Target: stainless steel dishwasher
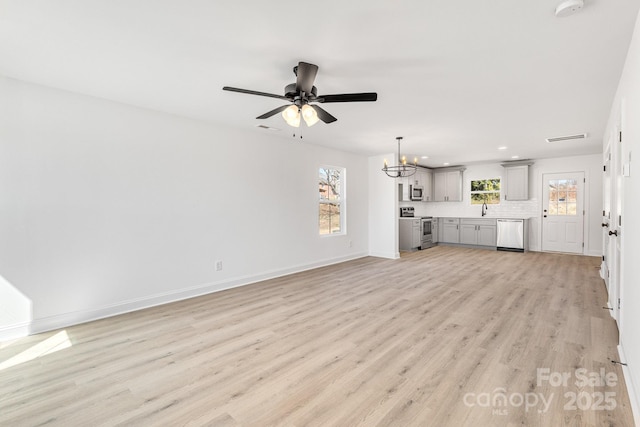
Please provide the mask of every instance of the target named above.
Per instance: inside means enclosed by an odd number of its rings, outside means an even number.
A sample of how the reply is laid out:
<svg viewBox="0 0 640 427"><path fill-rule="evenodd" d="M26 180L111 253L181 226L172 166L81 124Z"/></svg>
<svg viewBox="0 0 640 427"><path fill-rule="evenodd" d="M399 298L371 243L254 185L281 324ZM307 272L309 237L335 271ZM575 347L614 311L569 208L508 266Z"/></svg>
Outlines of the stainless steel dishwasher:
<svg viewBox="0 0 640 427"><path fill-rule="evenodd" d="M497 219L497 250L507 251L524 252L527 244L527 233L525 233L527 221L524 219Z"/></svg>

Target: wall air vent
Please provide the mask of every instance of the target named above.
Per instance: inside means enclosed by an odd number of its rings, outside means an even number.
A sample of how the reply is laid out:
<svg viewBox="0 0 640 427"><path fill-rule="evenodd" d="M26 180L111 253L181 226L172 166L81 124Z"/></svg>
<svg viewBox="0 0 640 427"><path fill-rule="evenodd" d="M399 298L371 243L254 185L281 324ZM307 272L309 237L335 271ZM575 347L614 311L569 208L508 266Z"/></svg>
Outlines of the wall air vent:
<svg viewBox="0 0 640 427"><path fill-rule="evenodd" d="M585 139L587 136L587 132L582 134L569 135L563 136L546 138L547 143L552 143L566 141L570 140Z"/></svg>

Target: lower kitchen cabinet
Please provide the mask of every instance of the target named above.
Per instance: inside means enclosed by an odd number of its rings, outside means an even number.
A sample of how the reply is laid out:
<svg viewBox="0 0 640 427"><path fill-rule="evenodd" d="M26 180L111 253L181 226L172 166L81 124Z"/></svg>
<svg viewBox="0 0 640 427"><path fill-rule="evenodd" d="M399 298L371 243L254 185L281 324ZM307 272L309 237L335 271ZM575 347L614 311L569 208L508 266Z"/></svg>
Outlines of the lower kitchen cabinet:
<svg viewBox="0 0 640 427"><path fill-rule="evenodd" d="M440 237L439 242L446 243L460 243L460 233L459 226L460 218L441 218L440 224Z"/></svg>
<svg viewBox="0 0 640 427"><path fill-rule="evenodd" d="M399 250L406 250L419 249L421 246L421 218L399 218Z"/></svg>
<svg viewBox="0 0 640 427"><path fill-rule="evenodd" d="M494 224L494 226L479 226L478 235L478 245L487 246L496 246L497 242L497 228Z"/></svg>
<svg viewBox="0 0 640 427"><path fill-rule="evenodd" d="M463 244L485 246L496 246L497 238L497 228L495 219L485 219L463 218L460 221L460 239L459 243Z"/></svg>
<svg viewBox="0 0 640 427"><path fill-rule="evenodd" d="M462 224L460 228L460 243L473 245L477 244L477 225Z"/></svg>

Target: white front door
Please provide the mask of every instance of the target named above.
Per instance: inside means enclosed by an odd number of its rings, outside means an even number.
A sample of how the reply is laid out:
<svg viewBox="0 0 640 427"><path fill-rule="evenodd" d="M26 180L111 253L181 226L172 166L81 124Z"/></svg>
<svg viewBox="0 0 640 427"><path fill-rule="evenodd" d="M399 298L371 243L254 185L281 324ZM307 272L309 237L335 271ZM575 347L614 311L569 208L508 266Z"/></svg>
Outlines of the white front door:
<svg viewBox="0 0 640 427"><path fill-rule="evenodd" d="M583 232L584 212L583 208L584 200L584 172L572 172L570 173L552 173L543 175L543 204L542 227L542 251L574 253L583 254Z"/></svg>

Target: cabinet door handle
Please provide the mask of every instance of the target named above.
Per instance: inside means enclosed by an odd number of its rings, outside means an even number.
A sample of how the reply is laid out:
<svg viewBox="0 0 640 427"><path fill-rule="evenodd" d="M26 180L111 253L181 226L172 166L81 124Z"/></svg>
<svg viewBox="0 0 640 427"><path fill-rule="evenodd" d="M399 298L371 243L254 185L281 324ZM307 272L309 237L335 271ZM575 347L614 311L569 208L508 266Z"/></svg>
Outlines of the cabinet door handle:
<svg viewBox="0 0 640 427"><path fill-rule="evenodd" d="M601 223L602 227L607 227L610 225L607 223L602 223L602 225Z"/></svg>
<svg viewBox="0 0 640 427"><path fill-rule="evenodd" d="M612 235L618 236L618 231L616 230L614 231L610 231L607 233L611 236Z"/></svg>

